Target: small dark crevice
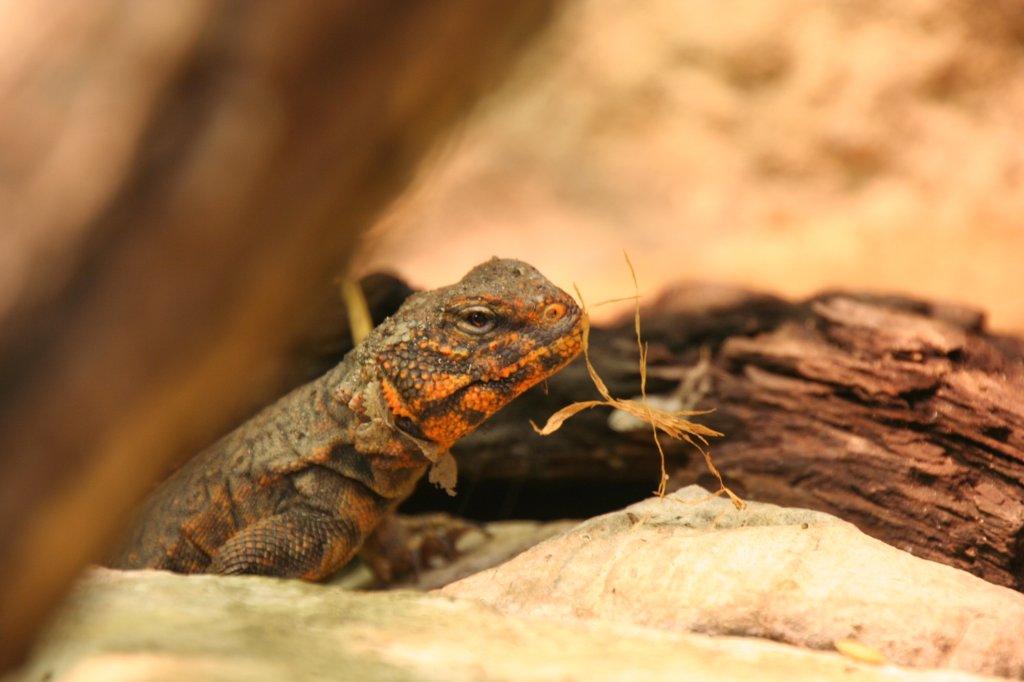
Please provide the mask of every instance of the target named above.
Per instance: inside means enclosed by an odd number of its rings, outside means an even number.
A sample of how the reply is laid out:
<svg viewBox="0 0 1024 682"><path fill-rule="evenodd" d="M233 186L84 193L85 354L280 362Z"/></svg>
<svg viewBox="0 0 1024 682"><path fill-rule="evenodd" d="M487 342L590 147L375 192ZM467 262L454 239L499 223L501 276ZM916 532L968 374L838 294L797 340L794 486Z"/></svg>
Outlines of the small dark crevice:
<svg viewBox="0 0 1024 682"><path fill-rule="evenodd" d="M770 361L763 357L746 357L729 360L729 364L725 369L732 375L742 375L743 369L747 367L751 367L763 372L785 378L798 380L809 383L823 383L814 379L809 378L803 374L795 367L786 363Z"/></svg>
<svg viewBox="0 0 1024 682"><path fill-rule="evenodd" d="M938 482L938 476L931 473L918 470L915 470L912 475L915 483L923 487L930 487L934 485Z"/></svg>
<svg viewBox="0 0 1024 682"><path fill-rule="evenodd" d="M1010 559L1008 567L1014 581L1013 588L1019 591L1024 591L1024 526L1015 535L1011 546Z"/></svg>
<svg viewBox="0 0 1024 682"><path fill-rule="evenodd" d="M855 387L844 384L832 384L832 394L837 398L849 402L856 403L860 405L867 406L869 402L864 392Z"/></svg>
<svg viewBox="0 0 1024 682"><path fill-rule="evenodd" d="M453 498L423 481L413 495L401 505L400 512L407 514L443 512L482 522L515 519L526 519L544 521L571 518L587 518L617 510L649 497L655 490L651 481L636 482L602 479L586 481L494 480L475 483L471 495L458 494Z"/></svg>
<svg viewBox="0 0 1024 682"><path fill-rule="evenodd" d="M925 354L919 351L913 351L902 349L897 349L890 352L890 358L897 361L906 362L919 363L923 361Z"/></svg>
<svg viewBox="0 0 1024 682"><path fill-rule="evenodd" d="M982 433L987 437L1004 443L1008 442L1009 438L1013 430L1006 426L990 426L982 429Z"/></svg>
<svg viewBox="0 0 1024 682"><path fill-rule="evenodd" d="M922 403L934 399L938 386L932 385L927 387L912 389L898 393L898 397L906 402L909 408L914 408Z"/></svg>

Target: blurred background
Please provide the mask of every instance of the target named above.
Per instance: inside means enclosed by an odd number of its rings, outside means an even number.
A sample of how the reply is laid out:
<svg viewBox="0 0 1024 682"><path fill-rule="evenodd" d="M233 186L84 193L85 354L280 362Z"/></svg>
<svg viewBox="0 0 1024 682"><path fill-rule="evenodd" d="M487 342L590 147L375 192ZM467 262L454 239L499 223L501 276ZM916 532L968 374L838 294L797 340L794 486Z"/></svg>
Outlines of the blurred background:
<svg viewBox="0 0 1024 682"><path fill-rule="evenodd" d="M627 249L648 295L671 280L722 280L788 296L802 296L829 287L901 292L983 308L996 331L1024 331L1024 298L1020 294L1024 223L1024 6L1015 0L848 0L822 3L811 0L576 0L503 89L478 110L419 176L417 184L377 226L356 262L359 270L392 269L424 287L444 284L491 254L527 259L563 286L577 281L590 301L632 293L621 250Z"/></svg>

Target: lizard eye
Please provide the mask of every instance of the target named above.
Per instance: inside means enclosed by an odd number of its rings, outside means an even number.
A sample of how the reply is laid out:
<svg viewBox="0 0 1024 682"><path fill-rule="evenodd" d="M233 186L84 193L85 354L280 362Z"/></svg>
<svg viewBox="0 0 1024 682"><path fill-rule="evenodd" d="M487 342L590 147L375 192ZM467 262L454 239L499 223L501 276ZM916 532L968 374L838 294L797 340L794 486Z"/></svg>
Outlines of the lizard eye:
<svg viewBox="0 0 1024 682"><path fill-rule="evenodd" d="M556 322L564 317L567 311L567 307L561 303L550 303L544 310L542 314L545 320L552 323Z"/></svg>
<svg viewBox="0 0 1024 682"><path fill-rule="evenodd" d="M494 312L484 306L472 306L461 311L459 315L458 328L461 330L474 335L483 335L493 330L497 323L497 317Z"/></svg>

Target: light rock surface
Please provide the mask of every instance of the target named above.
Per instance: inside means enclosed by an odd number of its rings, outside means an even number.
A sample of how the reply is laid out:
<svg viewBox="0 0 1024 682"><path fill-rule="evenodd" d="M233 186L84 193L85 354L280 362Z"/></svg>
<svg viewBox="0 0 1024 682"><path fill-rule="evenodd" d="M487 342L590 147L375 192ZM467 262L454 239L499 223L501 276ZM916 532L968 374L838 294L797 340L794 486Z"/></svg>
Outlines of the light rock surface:
<svg viewBox="0 0 1024 682"><path fill-rule="evenodd" d="M670 631L760 637L818 649L832 649L837 640L851 639L869 645L898 665L947 668L1024 678L1024 595L986 582L964 572L915 557L869 537L851 525L821 513L754 504L739 512L725 499L706 500L707 492L693 485L663 499L651 499L586 522L571 531L543 543L504 564L443 588L443 594L480 600L506 614L559 620L613 621Z"/></svg>
<svg viewBox="0 0 1024 682"><path fill-rule="evenodd" d="M950 671L912 671L869 665L839 656L756 639L722 638L676 633L605 622L571 623L504 615L476 602L414 592L362 593L294 581L252 577L181 576L153 571L127 573L98 569L84 579L31 662L13 680L81 682L204 680L261 682L275 680L644 680L754 680L796 682L819 680L945 682L983 678Z"/></svg>
<svg viewBox="0 0 1024 682"><path fill-rule="evenodd" d="M929 682L982 679L977 673L1024 677L1024 596L955 570L915 558L860 534L854 527L822 513L755 504L740 512L695 486L662 500L650 500L579 525L501 565L434 592L359 593L333 586L255 577L184 576L152 571L124 572L96 569L85 576L24 669L3 682L161 680L645 680L901 680ZM832 647L840 639L851 639L884 653L890 663L873 666L862 656L841 656Z"/></svg>

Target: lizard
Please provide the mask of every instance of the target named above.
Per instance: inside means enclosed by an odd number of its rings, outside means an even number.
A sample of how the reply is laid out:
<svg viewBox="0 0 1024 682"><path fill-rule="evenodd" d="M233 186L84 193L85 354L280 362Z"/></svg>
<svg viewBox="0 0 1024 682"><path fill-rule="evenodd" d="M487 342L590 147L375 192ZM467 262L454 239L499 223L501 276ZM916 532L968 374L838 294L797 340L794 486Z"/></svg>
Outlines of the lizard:
<svg viewBox="0 0 1024 682"><path fill-rule="evenodd" d="M357 553L374 529L407 497L430 466L455 467L448 448L517 396L568 364L582 350L582 312L572 298L523 261L494 258L475 267L457 284L414 294L323 376L290 392L186 463L155 490L142 505L134 523L107 566L124 569L160 569L183 573L251 574L321 580L335 573Z"/></svg>

